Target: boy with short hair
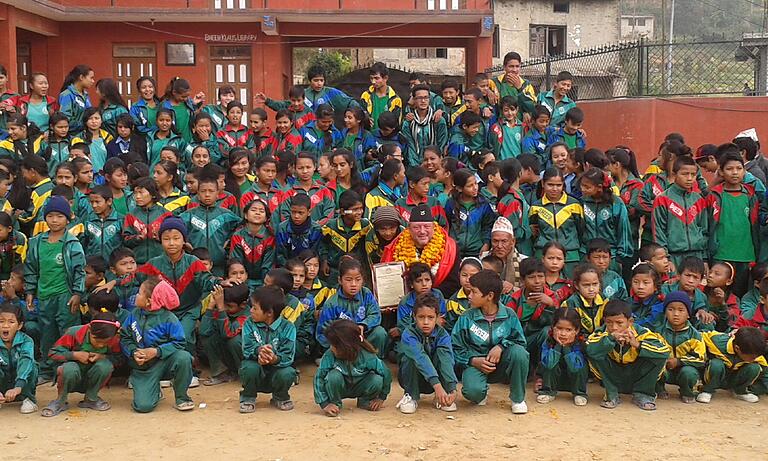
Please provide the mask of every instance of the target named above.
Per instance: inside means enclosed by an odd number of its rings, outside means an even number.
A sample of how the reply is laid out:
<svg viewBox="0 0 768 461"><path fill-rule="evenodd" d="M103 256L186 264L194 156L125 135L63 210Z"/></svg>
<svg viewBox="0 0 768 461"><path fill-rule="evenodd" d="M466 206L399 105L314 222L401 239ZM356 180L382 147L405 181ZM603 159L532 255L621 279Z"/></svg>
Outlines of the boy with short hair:
<svg viewBox="0 0 768 461"><path fill-rule="evenodd" d="M562 142L566 144L569 149L586 148L586 142L582 128L584 120L584 113L579 107L573 107L565 113L564 124L553 131L549 133L547 141L548 146L558 142Z"/></svg>
<svg viewBox="0 0 768 461"><path fill-rule="evenodd" d="M36 296L39 303L41 330L40 349L46 358L51 347L67 329L80 323L79 310L81 299L85 291L85 254L79 241L66 230L71 214L70 204L63 197L55 196L48 201L43 214L50 229L30 239L25 266L24 280L27 306L32 306ZM50 382L54 375L53 362L47 358L41 362L39 382Z"/></svg>
<svg viewBox="0 0 768 461"><path fill-rule="evenodd" d="M532 117L531 128L522 140L521 149L523 153L536 155L539 159L542 165L549 165L548 152L552 144L548 144L548 137L555 130L550 125L551 116L550 111L544 106L538 104Z"/></svg>
<svg viewBox="0 0 768 461"><path fill-rule="evenodd" d="M664 387L665 384L678 384L681 400L685 403L694 403L694 388L699 379L707 358L706 349L701 334L693 326L689 320L692 318L693 311L689 295L682 291L674 291L666 295L664 302L665 314L665 320L659 329L660 334L672 349L672 356L667 359L664 371L660 377L657 387L662 398L669 397Z"/></svg>
<svg viewBox="0 0 768 461"><path fill-rule="evenodd" d="M376 62L369 68L369 74L371 85L368 89L361 94L360 98L366 111L369 115L372 124L371 128L378 128L378 121L381 114L386 111L393 113L399 121L403 107L402 101L393 88L388 85L388 81L389 73L386 65L381 62Z"/></svg>
<svg viewBox="0 0 768 461"><path fill-rule="evenodd" d="M255 290L251 297L250 315L243 325L243 360L240 370L240 377L243 387L240 393L240 413L254 413L257 392L272 393L270 404L283 411L291 411L294 407L288 392L296 377L296 372L292 365L294 360L296 332L293 324L283 318L281 314L286 304L282 291L278 287L264 286Z"/></svg>
<svg viewBox="0 0 768 461"><path fill-rule="evenodd" d="M594 265L600 273L602 292L603 297L607 300L616 299L627 301L629 297L628 291L624 280L619 274L609 268L611 261L611 245L606 239L596 238L587 242L587 260Z"/></svg>
<svg viewBox="0 0 768 461"><path fill-rule="evenodd" d="M94 188L90 191L89 200L93 212L84 218L84 231L82 235L82 243L85 250L89 255L101 255L106 261L112 252L123 244L122 235L122 220L112 206L113 200L112 192L110 186L102 185Z"/></svg>
<svg viewBox="0 0 768 461"><path fill-rule="evenodd" d="M504 160L508 158L517 158L522 152L522 143L523 127L518 121L518 108L517 103L511 96L503 97L500 103L501 107L501 116L497 123L493 124L490 129L489 142L492 149L497 160Z"/></svg>
<svg viewBox="0 0 768 461"><path fill-rule="evenodd" d="M533 115L536 98L536 91L533 85L527 80L520 75L522 59L519 53L513 51L506 54L503 59L503 65L504 73L493 79L493 82L498 91L500 97L511 96L517 99L520 110L520 115L522 120L522 114L527 113Z"/></svg>
<svg viewBox="0 0 768 461"><path fill-rule="evenodd" d="M704 324L714 322L714 317L706 312L707 302L707 298L703 291L699 288L706 276L706 269L704 261L701 258L690 256L683 259L680 266L677 270L678 276L676 280L672 280L665 283L661 286L661 292L665 295L677 291L681 291L687 294L691 303L691 322L700 329ZM701 322L702 315L706 322Z"/></svg>
<svg viewBox="0 0 768 461"><path fill-rule="evenodd" d="M240 369L243 357L242 344L242 328L248 316L248 305L249 289L246 283L224 288L219 286L214 289L212 298L214 305L203 314L208 317L208 321L201 321L201 328L203 323L210 325L210 335L202 342L209 361L211 377L201 383L206 386L212 386L235 380Z"/></svg>
<svg viewBox="0 0 768 461"><path fill-rule="evenodd" d="M655 243L646 243L639 249L638 256L640 261L645 261L651 264L660 276L660 281L662 284L667 283L675 283L678 279L675 270L672 266L667 249Z"/></svg>
<svg viewBox="0 0 768 461"><path fill-rule="evenodd" d="M408 145L407 141L401 130L399 116L392 112L384 111L378 116L377 123L377 127L370 132L376 142L376 146L380 147L385 144L394 144L400 147L402 153L405 151Z"/></svg>
<svg viewBox="0 0 768 461"><path fill-rule="evenodd" d="M312 102L305 99L304 89L298 86L294 86L289 89L288 97L290 99L286 101L277 101L266 97L263 93L259 93L254 96L255 107L259 107L262 104L277 112L283 110L287 110L291 117L294 129L299 130L310 122L315 120L315 115L312 106Z"/></svg>
<svg viewBox="0 0 768 461"><path fill-rule="evenodd" d="M757 383L759 379L763 376L768 365L764 356L766 348L765 336L758 328L750 327L742 327L737 330L735 334L721 333L716 331L704 333L703 338L709 358L709 362L706 368L704 376L704 385L701 392L696 397L697 402L704 403L709 403L717 389L732 389L734 398L750 403L755 403L759 401L759 397L750 391L750 387Z"/></svg>
<svg viewBox="0 0 768 461"><path fill-rule="evenodd" d="M696 179L697 168L694 160L689 156L680 156L674 162L673 171L675 176L673 184L653 201L651 224L654 242L667 249L675 267L679 266L683 258L687 256L696 256L706 260L707 256L709 230L709 219L707 211L707 201L698 193L693 190Z"/></svg>
<svg viewBox="0 0 768 461"><path fill-rule="evenodd" d="M109 263L110 274L107 274L108 278L115 280L115 285L114 290L118 295L120 306L128 311L132 311L135 306L135 299L139 289L140 283L135 276L137 265L133 251L125 247L121 247L113 251L110 256Z"/></svg>
<svg viewBox="0 0 768 461"><path fill-rule="evenodd" d="M465 111L457 121L457 126L452 133L447 150L447 154L457 159L469 168L476 169L471 161L474 152L487 147L485 140L484 122L481 116L470 111Z"/></svg>
<svg viewBox="0 0 768 461"><path fill-rule="evenodd" d="M555 127L559 127L564 123L567 112L577 105L568 95L571 90L573 82L573 75L567 71L562 71L557 74L554 88L546 93L540 93L538 98L537 103L546 107L552 115L550 125Z"/></svg>
<svg viewBox="0 0 768 461"><path fill-rule="evenodd" d="M500 277L494 271L482 270L470 278L471 290L469 297L471 308L459 317L452 331L452 342L457 366L461 371L462 395L468 400L482 406L487 403L488 383L501 382L509 382L509 396L512 403L512 411L515 415L527 413L527 406L525 402L525 384L529 368L529 355L522 327L515 313L509 308L500 304L499 300L503 287Z"/></svg>
<svg viewBox="0 0 768 461"><path fill-rule="evenodd" d="M310 219L311 200L307 194L300 193L293 196L290 200L290 218L279 224L275 236L275 242L277 265L280 267L284 266L287 260L297 255L304 250L311 249L316 251L322 238L321 227Z"/></svg>
<svg viewBox="0 0 768 461"><path fill-rule="evenodd" d="M619 393L632 393L634 403L643 410L655 410L656 383L670 355L671 349L661 336L643 327L635 326L631 306L626 302L619 300L612 300L606 304L603 316L603 325L595 330L588 338L586 350L592 372L600 379L605 390L605 395L601 404L602 408L614 409L620 402Z"/></svg>
<svg viewBox="0 0 768 461"><path fill-rule="evenodd" d="M450 78L443 81L441 85L441 98L445 109L443 116L448 126L453 126L457 117L466 109L460 94L461 90L461 87L456 79Z"/></svg>
<svg viewBox="0 0 768 461"><path fill-rule="evenodd" d="M411 91L411 98L415 104L413 111L408 115L402 125L401 131L407 142L407 146L403 154L405 165L410 167L421 165L426 147L436 145L442 151L448 143L449 135L449 128L442 116L437 119L434 108L430 104L430 97L431 91L427 85L415 85Z"/></svg>
<svg viewBox="0 0 768 461"><path fill-rule="evenodd" d="M158 232L162 222L173 214L158 203L158 193L156 183L152 178L146 177L138 180L134 187L134 193L135 205L124 218L122 236L125 246L133 250L138 264L142 264L161 253L162 249Z"/></svg>
<svg viewBox="0 0 768 461"><path fill-rule="evenodd" d="M251 150L256 158L263 156L273 156L276 152L278 142L272 130L268 125L268 114L263 108L254 108L249 116L249 134L246 143L246 147Z"/></svg>

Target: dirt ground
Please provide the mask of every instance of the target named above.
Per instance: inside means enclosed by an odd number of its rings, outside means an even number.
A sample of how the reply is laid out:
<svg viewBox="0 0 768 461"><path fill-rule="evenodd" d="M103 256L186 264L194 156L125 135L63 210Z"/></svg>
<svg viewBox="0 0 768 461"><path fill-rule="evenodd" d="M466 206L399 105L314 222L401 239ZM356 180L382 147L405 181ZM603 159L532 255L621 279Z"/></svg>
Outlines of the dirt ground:
<svg viewBox="0 0 768 461"><path fill-rule="evenodd" d="M238 383L230 383L210 388L200 387L189 391L196 403L206 405L184 415L172 408L172 389L165 390L167 396L152 414L135 414L130 409L131 392L121 383L103 391L101 396L110 401L114 409L104 413L77 409L78 393L70 397L70 410L52 419L20 414L17 405L4 405L0 412L0 451L3 460L137 459L184 460L206 459L293 460L360 459L414 460L495 459L499 458L592 460L641 459L685 460L690 459L766 459L765 437L768 433L768 397L755 405L737 401L724 392L717 393L710 405L680 403L674 390L669 401L660 401L656 412L643 412L629 402L629 396L623 396L624 403L612 412L597 406L603 391L590 383L590 404L578 409L566 393L549 405L537 405L533 392L528 393L529 414L512 416L505 385L492 385L487 407L475 407L460 399L458 412L448 414L432 408L430 395L425 397L416 415L403 415L394 407L403 393L395 381L383 411L372 413L357 409L350 399L339 418L326 418L313 400L311 378L317 368L309 365L302 368L302 382L290 392L297 407L291 412L280 412L268 405L269 396L259 396L256 414L238 414ZM55 396L55 387L38 387L38 397L41 408Z"/></svg>

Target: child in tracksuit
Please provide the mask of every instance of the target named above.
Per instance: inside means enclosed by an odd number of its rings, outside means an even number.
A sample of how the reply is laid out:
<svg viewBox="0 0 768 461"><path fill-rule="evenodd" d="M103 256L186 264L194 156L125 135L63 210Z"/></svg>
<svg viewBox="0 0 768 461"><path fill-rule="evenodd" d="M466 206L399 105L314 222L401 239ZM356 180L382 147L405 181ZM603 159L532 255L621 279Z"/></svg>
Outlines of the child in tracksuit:
<svg viewBox="0 0 768 461"><path fill-rule="evenodd" d="M586 256L588 261L594 265L597 269L600 277L601 293L604 300L618 299L627 300L629 296L625 281L620 274L610 268L612 260L611 249L611 245L606 239L596 238L587 242Z"/></svg>
<svg viewBox="0 0 768 461"><path fill-rule="evenodd" d="M40 349L46 358L50 348L67 329L80 323L80 315L79 308L85 288L85 254L79 241L66 230L71 214L69 202L64 197L54 196L47 203L43 214L50 230L30 239L25 268L24 278L27 306L32 305L34 297L38 298L40 315L41 329ZM49 358L41 362L40 381L49 382L53 377L54 372L53 363Z"/></svg>
<svg viewBox="0 0 768 461"><path fill-rule="evenodd" d="M602 325L604 307L606 303L605 299L601 295L601 280L598 268L589 263L579 264L574 270L573 283L575 292L562 303L562 307L575 310L579 314L581 321L580 330L587 334L591 334L594 330Z"/></svg>
<svg viewBox="0 0 768 461"><path fill-rule="evenodd" d="M37 411L36 396L36 390L38 369L35 359L35 345L32 339L22 331L24 325L21 307L8 303L2 303L0 307L0 404L13 402L18 398L22 398L21 413L28 414Z"/></svg>
<svg viewBox="0 0 768 461"><path fill-rule="evenodd" d="M662 336L643 327L635 325L630 304L620 300L612 300L606 306L604 312L604 326L597 329L588 337L586 350L591 370L602 383L606 393L600 406L613 410L620 402L619 393L633 393L633 403L643 410L655 410L656 384L671 352L670 346L665 342Z"/></svg>
<svg viewBox="0 0 768 461"><path fill-rule="evenodd" d="M447 412L457 411L455 403L457 380L454 370L455 365L450 336L438 323L441 315L439 299L430 293L423 293L416 298L413 310L413 319L403 331L399 348L399 359L398 380L404 391L404 395L397 405L402 413L409 414L416 412L421 393L435 393L435 407Z"/></svg>
<svg viewBox="0 0 768 461"><path fill-rule="evenodd" d="M317 349L317 342L315 337L317 313L314 296L303 286L307 272L303 259L296 257L287 261L284 268L289 271L292 277L293 283L290 289L286 294L287 304L282 315L292 321L296 328L296 347L295 362L312 358ZM303 313L296 310L299 304L303 306ZM292 299L296 300L294 308ZM277 277L284 278L281 274Z"/></svg>
<svg viewBox="0 0 768 461"><path fill-rule="evenodd" d="M673 169L674 175L674 183L669 188L654 199L651 217L651 225L654 242L667 249L670 258L676 267L680 265L683 258L687 256L696 256L706 260L709 241L709 220L706 200L697 192L693 190L696 180L697 167L694 160L687 156L679 156L675 161Z"/></svg>
<svg viewBox="0 0 768 461"><path fill-rule="evenodd" d="M216 178L208 177L199 178L197 195L200 205L184 212L179 215L189 231L188 238L194 248L203 247L208 249L213 266L213 274L223 275L227 256L225 245L232 235L234 231L241 222L241 218L231 211L216 205L216 200L219 192Z"/></svg>
<svg viewBox="0 0 768 461"><path fill-rule="evenodd" d="M58 393L56 399L52 401L42 410L41 415L45 417L55 416L68 408L68 395L72 392L84 392L84 399L78 403L78 407L100 411L108 411L112 406L98 395L101 388L105 386L111 376L115 366L120 363L122 356L118 332L121 325L111 312L97 312L89 324L70 328L56 343L48 355L57 365L57 377Z"/></svg>
<svg viewBox="0 0 768 461"><path fill-rule="evenodd" d="M354 321L359 327L362 336L373 345L381 356L383 356L387 340L387 333L381 326L381 311L377 301L372 292L367 288L363 286L363 271L361 263L356 259L350 257L342 258L339 268L339 291L326 300L317 323L316 338L324 350L330 346L324 330L336 319L348 319Z"/></svg>
<svg viewBox="0 0 768 461"><path fill-rule="evenodd" d="M498 274L490 270L483 270L469 278L472 290L469 296L471 308L460 316L453 329L452 340L456 362L462 373L462 394L466 399L479 405L487 404L488 383L509 382L509 396L512 403L512 411L515 415L527 413L527 406L525 402L525 386L529 365L529 355L522 327L513 310L498 303L503 288L503 284Z"/></svg>
<svg viewBox="0 0 768 461"><path fill-rule="evenodd" d="M471 160L474 152L487 147L487 143L484 136L486 132L484 122L481 116L470 111L464 111L456 122L456 125L452 133L448 144L447 151L448 155L455 158L465 165L469 168L473 167Z"/></svg>
<svg viewBox="0 0 768 461"><path fill-rule="evenodd" d="M266 224L269 214L267 204L258 198L247 204L243 209L244 225L234 232L229 242L230 258L237 259L245 265L248 276L248 285L253 288L263 285L265 276L274 265L275 257L275 239Z"/></svg>
<svg viewBox="0 0 768 461"><path fill-rule="evenodd" d="M365 237L372 228L368 220L363 218L364 207L362 199L358 193L352 190L347 190L342 193L339 200L340 216L332 219L322 228L323 238L319 247L319 253L321 261L321 275L324 275L329 285L336 285L339 274L336 269L344 255L353 255L360 261L365 261Z"/></svg>
<svg viewBox="0 0 768 461"><path fill-rule="evenodd" d="M660 282L658 273L650 263L643 262L636 265L632 271L630 298L629 302L630 304L633 318L636 325L655 330L658 325L663 321L664 315L663 296L661 292Z"/></svg>
<svg viewBox="0 0 768 461"><path fill-rule="evenodd" d="M401 335L409 325L413 324L414 314L417 298L422 295L427 294L431 294L438 302L438 317L437 321L440 326L445 323L446 309L446 302L441 292L437 289L433 288L434 277L429 266L421 262L410 265L405 275L407 284L410 291L406 296L402 298L397 308L397 325L394 333L390 328L389 335L394 339L401 337Z"/></svg>
<svg viewBox="0 0 768 461"><path fill-rule="evenodd" d="M113 208L113 199L112 190L108 185L94 187L90 192L89 199L93 212L83 219L84 225L82 240L85 251L90 255L98 255L108 260L113 251L123 245L122 232L123 221Z"/></svg>
<svg viewBox="0 0 768 461"><path fill-rule="evenodd" d="M555 399L558 391L570 391L573 395L573 401L576 406L583 406L587 404L587 395L586 391L589 372L585 351L585 347L581 333L581 316L576 310L566 307L555 312L551 329L547 339L543 342L541 350L541 358L538 369L542 377L542 386L538 393L537 402L543 404L549 403Z"/></svg>
<svg viewBox="0 0 768 461"><path fill-rule="evenodd" d="M273 394L269 403L282 411L288 411L294 408L288 392L296 377L296 372L292 365L294 360L296 333L295 326L280 315L287 304L281 289L275 286L263 286L255 290L251 297L250 317L246 320L243 329L243 360L240 370L240 376L243 388L240 394L240 413L253 413L258 392Z"/></svg>
<svg viewBox="0 0 768 461"><path fill-rule="evenodd" d="M328 417L339 416L342 406L342 398L357 398L357 407L371 411L378 411L389 393L391 384L391 374L388 368L377 355L377 349L361 336L359 327L354 321L341 318L332 322L325 332L329 348L324 354L314 378L314 399Z"/></svg>
<svg viewBox="0 0 768 461"><path fill-rule="evenodd" d="M664 398L668 395L664 387L666 383L679 385L680 399L685 403L694 403L694 387L700 378L707 357L706 348L701 335L693 326L689 320L693 314L691 300L688 294L682 291L674 291L666 295L664 300L665 312L665 321L658 330L661 335L670 347L672 355L667 359L664 371L660 377L657 387L658 394Z"/></svg>
<svg viewBox="0 0 768 461"><path fill-rule="evenodd" d="M445 213L449 222L449 235L456 241L461 257L478 256L490 248L490 242L491 230L496 218L496 214L487 199L479 195L478 185L474 174L469 169L459 169L454 175L455 188L445 205Z"/></svg>
<svg viewBox="0 0 768 461"><path fill-rule="evenodd" d="M140 265L161 254L162 248L158 231L163 221L173 214L157 202L158 198L158 193L155 181L147 177L139 180L134 187L134 195L135 205L124 218L122 230L124 245L134 251L136 262Z"/></svg>
<svg viewBox="0 0 768 461"><path fill-rule="evenodd" d="M248 300L249 290L247 284L242 283L225 288L218 286L214 290L212 300L214 305L209 308L204 315L209 317L210 333L207 338L202 338L205 351L209 361L211 378L203 381L203 385L210 386L224 383L235 380L243 359L242 338L242 332L243 326L248 316ZM203 337L203 325L208 322L202 321L200 335Z"/></svg>
<svg viewBox="0 0 768 461"><path fill-rule="evenodd" d="M584 224L584 234L581 241L586 242L596 238L601 238L610 242L611 256L615 259L611 266L614 271L621 271L621 266L617 261L631 257L634 253L629 219L627 209L621 198L613 194L611 177L608 173L593 166L580 177L580 184L582 193L581 202L583 210Z"/></svg>
<svg viewBox="0 0 768 461"><path fill-rule="evenodd" d="M278 226L275 237L275 246L278 266L284 266L287 260L297 255L302 251L309 249L316 250L322 238L322 232L320 226L311 220L310 216L311 202L309 195L299 192L290 199L290 218L285 220Z"/></svg>
<svg viewBox="0 0 768 461"><path fill-rule="evenodd" d="M296 354L301 347L301 358L306 358L305 352L307 352L312 344L311 338L313 337L316 328L315 319L315 312L312 310L295 296L290 293L295 285L296 280L293 274L289 269L281 267L270 270L263 283L267 286L275 286L281 289L286 303L281 313L284 318L294 325L296 332Z"/></svg>
<svg viewBox="0 0 768 461"><path fill-rule="evenodd" d="M709 360L704 373L704 385L701 392L696 397L697 402L704 403L709 403L717 389L729 389L733 391L734 398L750 403L757 403L759 398L756 394L760 392L750 387L763 387L758 385L758 381L766 372L768 364L764 355L766 347L764 334L757 328L751 327L740 327L732 337L729 333L707 332L702 335L706 347ZM764 389L759 390L764 393Z"/></svg>
<svg viewBox="0 0 768 461"><path fill-rule="evenodd" d="M459 268L459 280L460 286L459 290L450 297L446 304L446 313L444 327L448 332L452 332L454 326L460 316L470 308L469 295L471 292L471 285L469 281L472 276L483 270L483 265L479 259L470 257L461 261Z"/></svg>
<svg viewBox="0 0 768 461"><path fill-rule="evenodd" d="M184 330L179 320L171 311L179 306L180 301L175 289L167 282L156 277L150 277L142 283L136 301L136 309L128 318L124 327L120 329L121 347L124 355L128 358L131 369L129 383L133 389L132 409L137 412L146 413L153 411L161 398L160 381L171 378L175 396L175 408L180 411L188 411L194 409L194 404L188 392L192 376L192 355L184 349L186 344Z"/></svg>
<svg viewBox="0 0 768 461"><path fill-rule="evenodd" d="M500 103L502 114L497 123L493 124L489 131L489 142L492 149L497 160L504 160L510 158L517 158L522 152L523 125L518 122L518 105L516 100L509 95L501 99Z"/></svg>

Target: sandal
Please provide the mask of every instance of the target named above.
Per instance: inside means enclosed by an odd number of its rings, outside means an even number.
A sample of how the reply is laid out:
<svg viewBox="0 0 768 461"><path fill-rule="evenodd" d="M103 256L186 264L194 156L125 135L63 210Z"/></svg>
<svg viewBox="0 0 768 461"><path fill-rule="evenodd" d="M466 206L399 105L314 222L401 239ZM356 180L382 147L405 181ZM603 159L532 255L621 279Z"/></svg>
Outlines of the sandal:
<svg viewBox="0 0 768 461"><path fill-rule="evenodd" d="M646 395L635 395L632 400L633 403L641 409L647 411L652 411L656 410L656 404L654 398Z"/></svg>
<svg viewBox="0 0 768 461"><path fill-rule="evenodd" d="M278 409L282 411L289 411L294 409L294 403L290 399L282 401L273 398L270 400L270 404Z"/></svg>
<svg viewBox="0 0 768 461"><path fill-rule="evenodd" d="M79 408L89 409L97 411L106 411L111 409L111 405L106 401L100 398L96 399L98 400L93 401L85 399L78 403Z"/></svg>
<svg viewBox="0 0 768 461"><path fill-rule="evenodd" d="M226 373L222 373L216 376L213 376L202 381L203 386L213 386L222 384L227 383L233 380L232 376Z"/></svg>
<svg viewBox="0 0 768 461"><path fill-rule="evenodd" d="M254 413L256 409L256 407L255 402L241 402L239 408L239 412L242 413Z"/></svg>
<svg viewBox="0 0 768 461"><path fill-rule="evenodd" d="M180 411L188 411L192 410L196 407L195 406L194 402L190 401L184 401L175 405L174 404L174 408Z"/></svg>
<svg viewBox="0 0 768 461"><path fill-rule="evenodd" d="M601 408L611 409L615 409L621 402L619 398L618 397L614 399L603 400L600 404Z"/></svg>
<svg viewBox="0 0 768 461"><path fill-rule="evenodd" d="M62 412L68 410L68 403L63 403L58 400L54 400L49 403L41 412L41 416L46 417L53 417L58 415Z"/></svg>

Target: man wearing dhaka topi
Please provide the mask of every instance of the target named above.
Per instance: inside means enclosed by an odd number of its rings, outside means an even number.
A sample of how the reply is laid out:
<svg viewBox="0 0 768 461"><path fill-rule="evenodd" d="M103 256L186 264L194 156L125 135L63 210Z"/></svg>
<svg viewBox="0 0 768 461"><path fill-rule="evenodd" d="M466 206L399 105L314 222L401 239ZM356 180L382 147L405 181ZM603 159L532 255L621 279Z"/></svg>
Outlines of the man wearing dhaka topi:
<svg viewBox="0 0 768 461"><path fill-rule="evenodd" d="M408 227L385 248L382 257L382 262L404 262L407 270L413 263L420 262L430 265L434 280L434 287L438 289L447 297L459 289L458 273L459 263L456 243L441 226L436 223L429 207L425 204L420 204L412 210Z"/></svg>

